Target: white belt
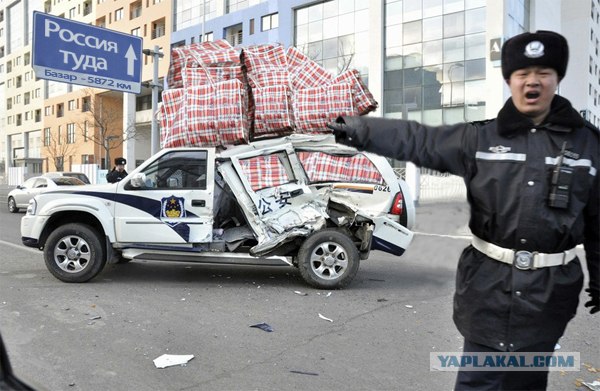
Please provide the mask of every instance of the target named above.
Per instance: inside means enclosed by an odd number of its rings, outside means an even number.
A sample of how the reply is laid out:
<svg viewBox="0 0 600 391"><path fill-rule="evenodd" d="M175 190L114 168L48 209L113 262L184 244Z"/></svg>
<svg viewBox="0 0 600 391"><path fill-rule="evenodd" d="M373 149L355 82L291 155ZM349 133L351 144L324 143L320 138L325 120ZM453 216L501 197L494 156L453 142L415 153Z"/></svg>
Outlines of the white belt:
<svg viewBox="0 0 600 391"><path fill-rule="evenodd" d="M473 235L472 244L474 248L491 258L498 261L513 265L517 268L523 270L527 270L560 265L566 265L576 257L575 248L559 253L543 253L524 251L518 251L507 249L485 241Z"/></svg>

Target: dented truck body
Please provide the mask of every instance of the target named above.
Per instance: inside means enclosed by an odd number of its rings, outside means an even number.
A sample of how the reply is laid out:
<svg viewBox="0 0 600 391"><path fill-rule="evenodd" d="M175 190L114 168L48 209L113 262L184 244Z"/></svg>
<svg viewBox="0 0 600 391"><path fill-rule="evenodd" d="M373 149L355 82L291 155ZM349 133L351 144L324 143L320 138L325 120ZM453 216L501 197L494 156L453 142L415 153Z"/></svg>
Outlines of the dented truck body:
<svg viewBox="0 0 600 391"><path fill-rule="evenodd" d="M386 159L336 144L330 135L293 135L226 148L188 148L166 149L153 156L119 183L46 193L34 199L21 223L22 241L26 245L44 250L45 263L52 274L65 282L84 282L96 276L107 262L125 262L136 259L231 264L276 265L297 266L307 283L320 288L337 288L345 286L354 278L360 261L368 258L371 250L377 249L400 256L411 242L414 208L406 185L399 179Z"/></svg>

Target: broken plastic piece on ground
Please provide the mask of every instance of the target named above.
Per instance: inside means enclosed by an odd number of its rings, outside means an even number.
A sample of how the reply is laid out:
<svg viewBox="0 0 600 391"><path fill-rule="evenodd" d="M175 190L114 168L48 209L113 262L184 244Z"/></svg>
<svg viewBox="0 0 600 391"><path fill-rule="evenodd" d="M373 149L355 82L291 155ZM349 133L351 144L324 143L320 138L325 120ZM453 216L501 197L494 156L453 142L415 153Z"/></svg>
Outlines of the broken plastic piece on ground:
<svg viewBox="0 0 600 391"><path fill-rule="evenodd" d="M320 375L317 373L309 372L294 370L290 370L289 372L293 373L307 375L316 376Z"/></svg>
<svg viewBox="0 0 600 391"><path fill-rule="evenodd" d="M554 349L554 350L558 350L561 349L561 345L557 343L556 342Z"/></svg>
<svg viewBox="0 0 600 391"><path fill-rule="evenodd" d="M405 305L406 308L413 308L413 306L411 305Z"/></svg>
<svg viewBox="0 0 600 391"><path fill-rule="evenodd" d="M154 363L157 368L164 368L179 365L183 366L192 359L194 358L194 355L176 355L164 354L153 360Z"/></svg>
<svg viewBox="0 0 600 391"><path fill-rule="evenodd" d="M250 326L250 327L257 328L261 329L267 332L272 332L274 331L272 327L266 323L262 322L264 323L255 324Z"/></svg>
<svg viewBox="0 0 600 391"><path fill-rule="evenodd" d="M593 391L600 391L600 381L596 381L598 380L595 381L591 383L586 382L582 382L582 384L588 388Z"/></svg>
<svg viewBox="0 0 600 391"><path fill-rule="evenodd" d="M319 313L318 315L319 317L320 318L330 322L333 322L333 320L324 316L323 315Z"/></svg>
<svg viewBox="0 0 600 391"><path fill-rule="evenodd" d="M294 293L302 296L307 296L308 294L309 293L304 293L300 291L294 291Z"/></svg>

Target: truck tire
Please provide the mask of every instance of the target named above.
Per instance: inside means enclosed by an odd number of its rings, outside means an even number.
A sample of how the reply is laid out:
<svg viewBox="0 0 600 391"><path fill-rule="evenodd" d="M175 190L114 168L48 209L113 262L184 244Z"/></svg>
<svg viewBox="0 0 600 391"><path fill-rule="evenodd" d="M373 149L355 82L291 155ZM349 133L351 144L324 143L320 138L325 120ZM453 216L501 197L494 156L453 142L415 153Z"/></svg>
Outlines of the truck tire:
<svg viewBox="0 0 600 391"><path fill-rule="evenodd" d="M325 229L316 232L309 236L300 247L298 254L298 267L303 278L307 283L315 287L325 289L331 289L342 288L348 285L353 279L358 272L360 260L358 250L350 238L345 234L334 229Z"/></svg>
<svg viewBox="0 0 600 391"><path fill-rule="evenodd" d="M8 209L10 213L16 213L20 210L19 209L17 206L15 199L12 197L11 196L8 200Z"/></svg>
<svg viewBox="0 0 600 391"><path fill-rule="evenodd" d="M74 282L78 283L85 282L93 278L102 270L106 263L106 259L105 252L96 230L86 225L73 223L61 226L55 229L49 236L46 242L44 250L44 257L47 268L55 277L64 282Z"/></svg>

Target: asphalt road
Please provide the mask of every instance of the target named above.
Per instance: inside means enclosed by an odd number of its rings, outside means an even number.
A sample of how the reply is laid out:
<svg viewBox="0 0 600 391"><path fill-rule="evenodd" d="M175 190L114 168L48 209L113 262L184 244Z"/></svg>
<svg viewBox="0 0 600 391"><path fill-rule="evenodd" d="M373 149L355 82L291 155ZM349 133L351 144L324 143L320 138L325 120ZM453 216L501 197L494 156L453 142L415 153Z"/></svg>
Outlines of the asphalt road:
<svg viewBox="0 0 600 391"><path fill-rule="evenodd" d="M66 284L57 280L46 270L41 253L20 245L19 224L21 214L9 214L4 207L0 208L0 252L4 255L0 261L0 330L7 345L14 370L24 379L43 389L54 390L418 390L452 390L456 373L429 371L429 352L459 352L463 342L452 321L452 299L457 258L467 242L467 207L462 203L421 205L417 210L417 235L408 251L400 258L376 252L362 264L357 277L347 289L332 291L315 290L307 286L294 268L212 266L180 263L138 262L108 266L96 279L84 284ZM582 363L600 369L599 316L591 317L580 303L580 310L560 342L562 351L580 352ZM549 390L577 390L576 379L592 381L600 377L583 365L580 372L553 372L550 376ZM191 354L195 357L185 366L156 369L152 360L164 354ZM248 327L263 322L270 324L274 332Z"/></svg>

